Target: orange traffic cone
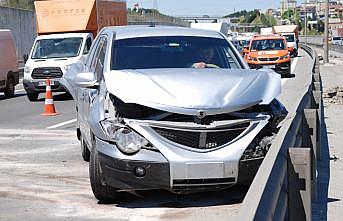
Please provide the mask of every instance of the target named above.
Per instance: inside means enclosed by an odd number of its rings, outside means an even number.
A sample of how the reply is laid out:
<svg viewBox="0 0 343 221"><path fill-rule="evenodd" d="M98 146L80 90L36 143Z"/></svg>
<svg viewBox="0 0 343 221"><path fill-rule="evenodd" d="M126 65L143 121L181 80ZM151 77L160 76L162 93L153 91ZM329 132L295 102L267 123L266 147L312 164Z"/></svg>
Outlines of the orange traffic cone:
<svg viewBox="0 0 343 221"><path fill-rule="evenodd" d="M50 80L48 78L46 81L46 87L45 104L44 113L40 114L43 116L53 116L58 115L58 114L55 109L52 93L51 88Z"/></svg>

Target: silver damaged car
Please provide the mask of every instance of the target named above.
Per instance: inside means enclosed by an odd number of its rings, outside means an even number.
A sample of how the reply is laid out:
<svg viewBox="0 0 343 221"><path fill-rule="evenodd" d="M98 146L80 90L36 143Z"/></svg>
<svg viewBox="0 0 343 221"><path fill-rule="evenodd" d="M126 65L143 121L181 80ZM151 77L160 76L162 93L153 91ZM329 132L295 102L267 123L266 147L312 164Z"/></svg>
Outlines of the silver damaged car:
<svg viewBox="0 0 343 221"><path fill-rule="evenodd" d="M177 193L187 193L223 189L238 183L250 183L270 146L279 123L287 113L284 107L276 98L281 93L281 80L279 75L268 69L250 70L236 49L221 33L210 31L176 27L153 27L130 26L104 28L96 38L86 62L78 65L74 72L72 67L63 79L64 83L77 101L78 125L78 136L81 142L83 160L90 161L89 168L91 185L95 197L102 201L117 201L122 191L139 190L164 189ZM83 72L78 74L81 65Z"/></svg>

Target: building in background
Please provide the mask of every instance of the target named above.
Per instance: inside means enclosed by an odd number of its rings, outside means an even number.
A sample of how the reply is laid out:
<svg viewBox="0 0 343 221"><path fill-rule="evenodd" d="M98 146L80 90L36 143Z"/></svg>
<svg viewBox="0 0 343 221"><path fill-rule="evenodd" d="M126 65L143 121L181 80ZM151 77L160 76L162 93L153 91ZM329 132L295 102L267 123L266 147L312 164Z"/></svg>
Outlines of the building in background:
<svg viewBox="0 0 343 221"><path fill-rule="evenodd" d="M295 0L281 0L280 5L281 3L280 10L280 11L282 15L285 11L290 10L295 10L297 6L297 1Z"/></svg>

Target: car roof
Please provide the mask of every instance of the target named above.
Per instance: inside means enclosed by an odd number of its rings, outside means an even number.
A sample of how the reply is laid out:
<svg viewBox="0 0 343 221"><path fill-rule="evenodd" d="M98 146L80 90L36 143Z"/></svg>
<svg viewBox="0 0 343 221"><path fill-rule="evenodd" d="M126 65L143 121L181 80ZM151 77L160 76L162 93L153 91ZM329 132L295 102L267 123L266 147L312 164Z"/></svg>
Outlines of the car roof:
<svg viewBox="0 0 343 221"><path fill-rule="evenodd" d="M257 35L259 36L255 36L254 35L253 40L259 40L274 39L284 39L284 37L279 35Z"/></svg>
<svg viewBox="0 0 343 221"><path fill-rule="evenodd" d="M115 39L124 39L142 37L166 36L189 36L206 37L224 39L221 33L215 31L198 29L184 27L166 26L135 26L119 26L107 27L102 30L103 33L107 31L115 33Z"/></svg>

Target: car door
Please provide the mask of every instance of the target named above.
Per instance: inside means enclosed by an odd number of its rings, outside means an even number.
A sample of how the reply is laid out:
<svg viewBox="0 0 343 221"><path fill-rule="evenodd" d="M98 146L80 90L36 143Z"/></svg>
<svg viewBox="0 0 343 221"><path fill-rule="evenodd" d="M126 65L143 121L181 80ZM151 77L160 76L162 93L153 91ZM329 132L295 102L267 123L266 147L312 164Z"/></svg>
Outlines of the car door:
<svg viewBox="0 0 343 221"><path fill-rule="evenodd" d="M91 63L90 62L89 71L95 74L98 83L102 80L103 74L105 57L106 53L107 43L107 37L106 35L102 35L99 40L94 56ZM98 94L99 90L98 88L87 88L83 90L83 116L84 130L85 140L89 146L90 144L91 146L91 133L90 128L88 122L89 118L90 106L93 100L97 94Z"/></svg>

